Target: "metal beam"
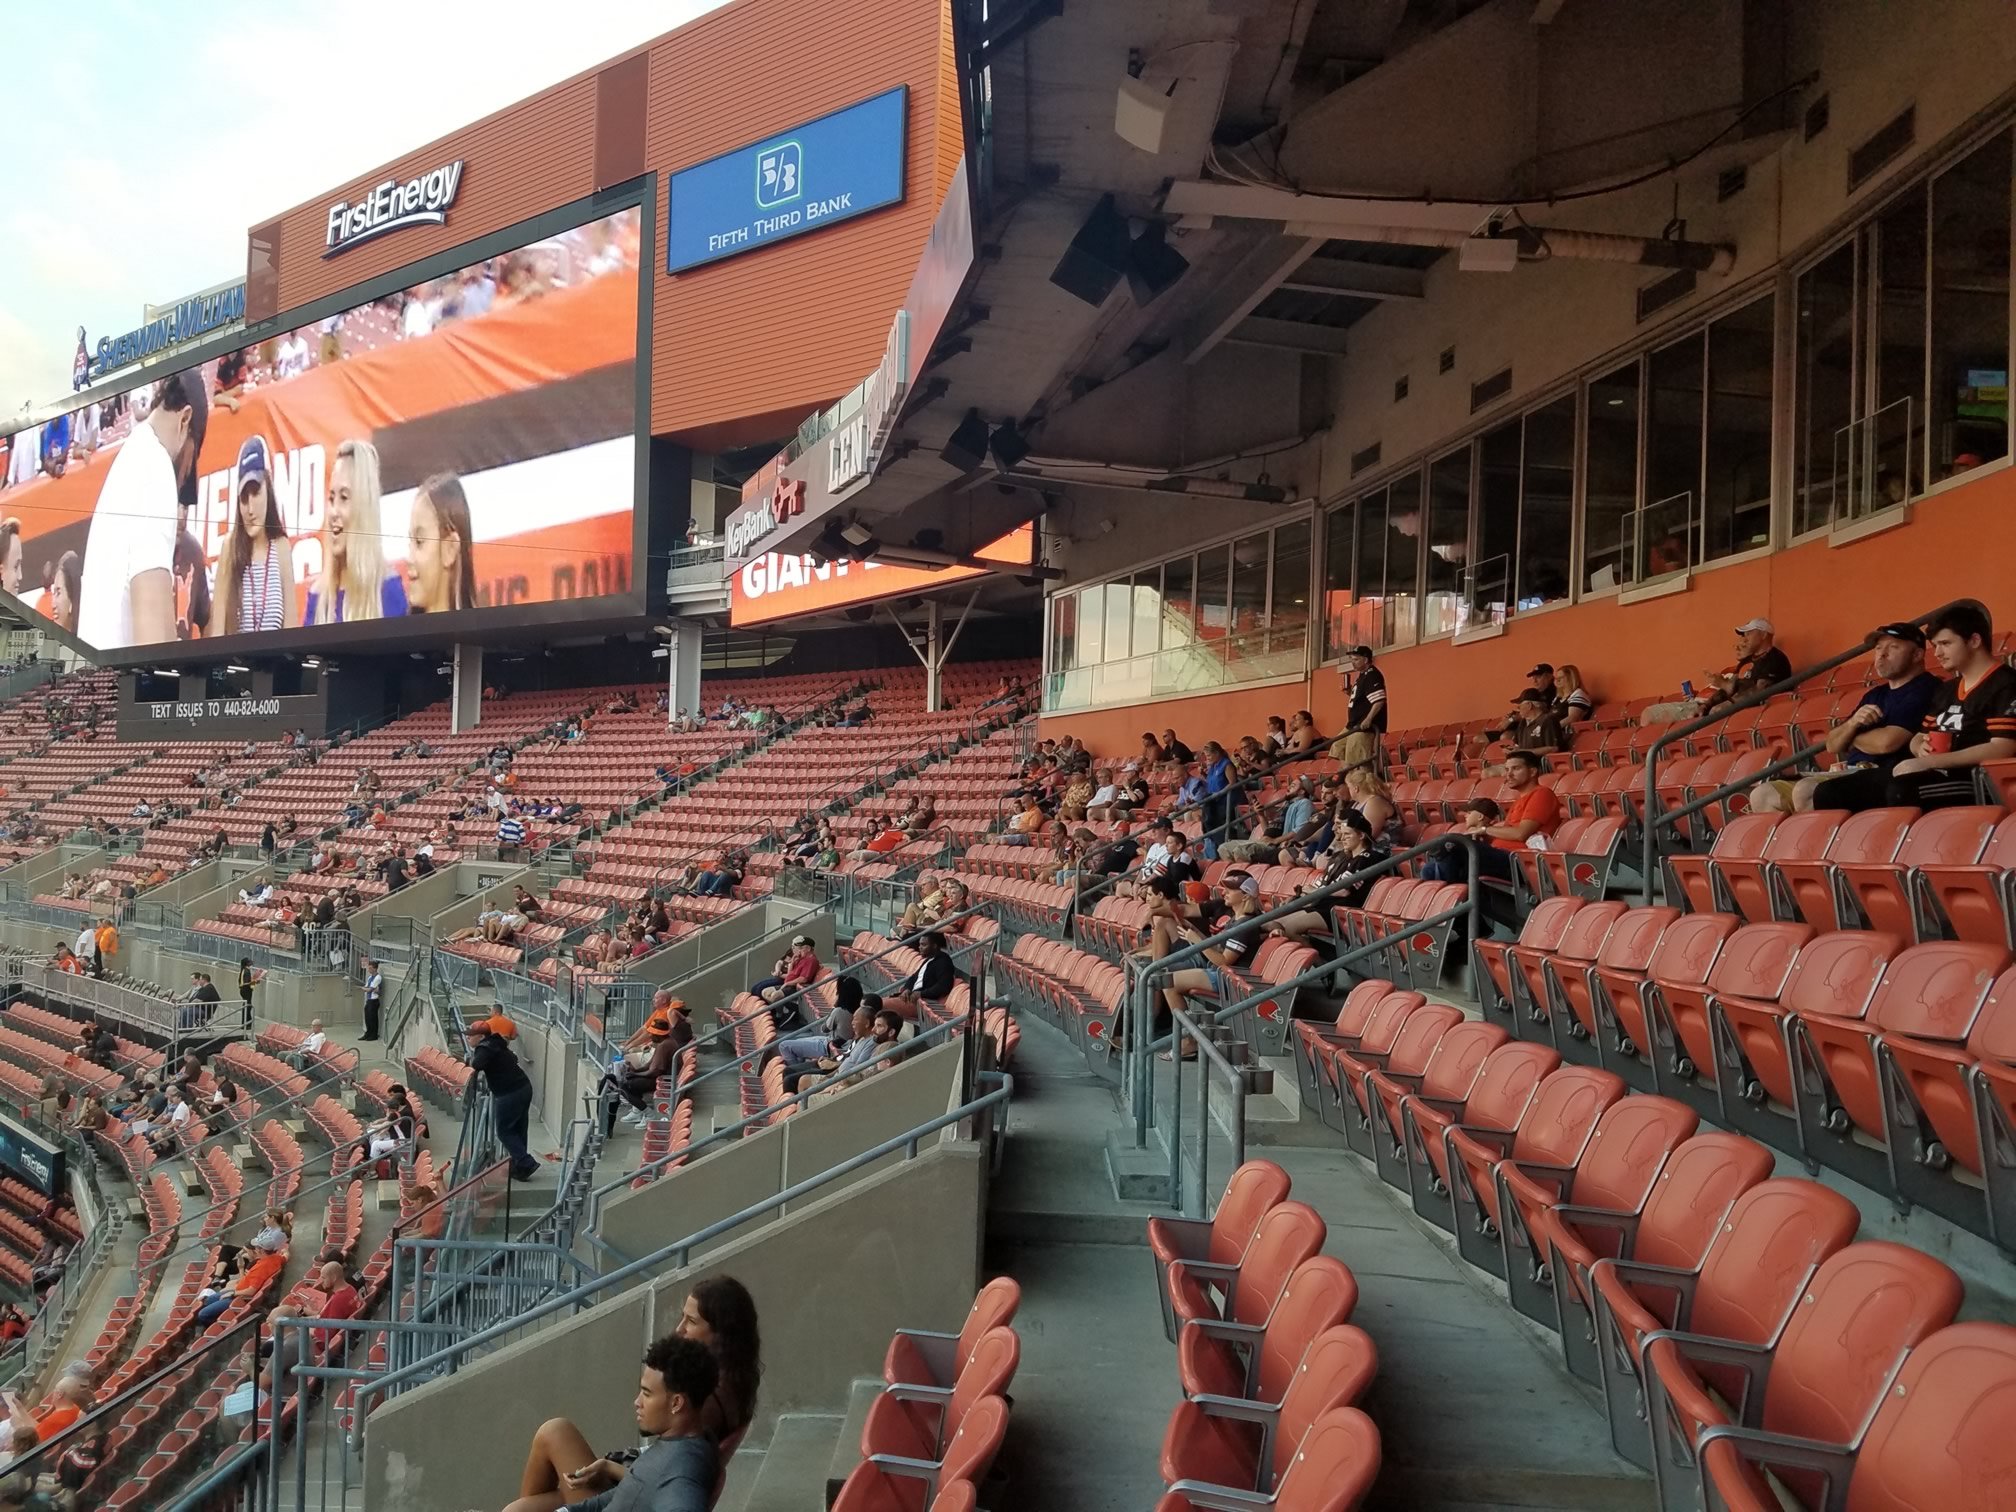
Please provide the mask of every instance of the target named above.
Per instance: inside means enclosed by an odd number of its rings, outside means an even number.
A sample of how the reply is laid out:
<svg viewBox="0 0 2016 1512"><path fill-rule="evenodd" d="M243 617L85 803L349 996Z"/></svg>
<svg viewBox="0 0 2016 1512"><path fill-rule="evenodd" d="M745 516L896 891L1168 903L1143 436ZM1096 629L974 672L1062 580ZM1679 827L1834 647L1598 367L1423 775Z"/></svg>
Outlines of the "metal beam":
<svg viewBox="0 0 2016 1512"><path fill-rule="evenodd" d="M1467 235L1487 219L1487 210L1476 205L1296 193L1289 190L1220 182L1180 181L1169 187L1163 206L1169 215L1202 215L1330 228L1369 227L1411 227ZM1336 230L1333 235L1348 235L1348 230Z"/></svg>
<svg viewBox="0 0 2016 1512"><path fill-rule="evenodd" d="M1232 344L1268 347L1314 355L1341 356L1346 352L1346 330L1280 319L1248 316L1224 338Z"/></svg>
<svg viewBox="0 0 2016 1512"><path fill-rule="evenodd" d="M1228 336L1253 309L1314 255L1323 244L1322 238L1289 239L1269 238L1248 252L1219 283L1212 294L1194 314L1184 332L1185 364L1194 364Z"/></svg>
<svg viewBox="0 0 2016 1512"><path fill-rule="evenodd" d="M1330 257L1316 257L1310 259L1279 285L1282 289L1376 300L1398 299L1419 300L1425 296L1425 273L1416 269Z"/></svg>

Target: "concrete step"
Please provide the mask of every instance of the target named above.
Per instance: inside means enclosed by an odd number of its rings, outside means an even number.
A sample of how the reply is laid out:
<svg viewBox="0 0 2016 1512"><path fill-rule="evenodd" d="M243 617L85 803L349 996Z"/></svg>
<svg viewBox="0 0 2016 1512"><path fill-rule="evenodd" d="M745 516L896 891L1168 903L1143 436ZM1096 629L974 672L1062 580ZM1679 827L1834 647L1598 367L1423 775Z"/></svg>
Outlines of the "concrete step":
<svg viewBox="0 0 2016 1512"><path fill-rule="evenodd" d="M883 1393L884 1383L879 1376L858 1378L851 1386L845 1418L835 1442L824 1485L829 1502L861 1459L860 1445L863 1428L872 1405Z"/></svg>
<svg viewBox="0 0 2016 1512"><path fill-rule="evenodd" d="M823 1481L844 1423L840 1414L788 1413L780 1415L742 1507L744 1512L818 1512L824 1506Z"/></svg>

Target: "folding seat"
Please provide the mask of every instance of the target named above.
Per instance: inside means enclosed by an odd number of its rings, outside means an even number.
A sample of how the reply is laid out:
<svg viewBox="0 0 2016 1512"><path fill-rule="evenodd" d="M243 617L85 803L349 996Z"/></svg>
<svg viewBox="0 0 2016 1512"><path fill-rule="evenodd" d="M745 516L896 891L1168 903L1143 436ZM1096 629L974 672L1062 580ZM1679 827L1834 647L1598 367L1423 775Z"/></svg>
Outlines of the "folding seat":
<svg viewBox="0 0 2016 1512"><path fill-rule="evenodd" d="M1893 1151L1876 1054L1878 1036L1958 1044L1966 1041L1996 979L2010 964L2010 952L1998 946L1961 942L1934 942L1908 947L1888 965L1864 1016L1848 1018L1832 1012L1793 1012L1788 1018L1794 1104L1805 1153L1874 1189L1894 1193ZM1874 1149L1852 1137L1857 1130L1874 1142Z"/></svg>
<svg viewBox="0 0 2016 1512"><path fill-rule="evenodd" d="M1648 1027L1652 1038L1650 1064L1658 1091L1686 1099L1703 1112L1721 1115L1719 1072L1708 1003L1715 994L1775 1002L1784 989L1800 951L1812 940L1815 931L1803 921L1742 925L1726 938L1704 981L1688 973L1652 971L1648 1001Z"/></svg>
<svg viewBox="0 0 2016 1512"><path fill-rule="evenodd" d="M1544 959L1541 970L1548 990L1546 1024L1515 1026L1515 1032L1549 1040L1565 1058L1584 1064L1596 1063L1597 1001L1604 989L1601 973L1634 982L1643 976L1665 931L1682 916L1677 908L1659 905L1628 909L1615 918L1593 962L1557 953Z"/></svg>
<svg viewBox="0 0 2016 1512"><path fill-rule="evenodd" d="M1476 1140L1500 1136L1508 1140L1514 1136L1532 1103L1540 1082L1558 1067L1561 1058L1549 1047L1529 1042L1506 1042L1487 1056L1465 1099L1431 1097L1426 1090L1404 1097L1400 1105L1402 1142L1410 1169L1410 1189L1416 1211L1447 1230L1455 1232L1447 1136L1459 1126Z"/></svg>
<svg viewBox="0 0 2016 1512"><path fill-rule="evenodd" d="M1596 1002L1598 1056L1600 1064L1622 1076L1634 1086L1650 1089L1655 1086L1648 1055L1651 1044L1648 1022L1657 981L1679 984L1705 983L1723 944L1741 923L1735 916L1723 914L1688 914L1674 919L1665 927L1643 973L1607 966L1600 959L1595 971L1601 993Z"/></svg>
<svg viewBox="0 0 2016 1512"><path fill-rule="evenodd" d="M1647 1266L1672 1270L1696 1270L1735 1199L1770 1176L1776 1159L1764 1145L1738 1135L1713 1131L1694 1134L1666 1156L1649 1188L1630 1208L1566 1202L1534 1212L1528 1233L1544 1271L1534 1279L1552 1292L1566 1365L1578 1378L1593 1384L1599 1380L1590 1271L1599 1258L1635 1260ZM1646 1099L1634 1097L1614 1106L1620 1108Z"/></svg>
<svg viewBox="0 0 2016 1512"><path fill-rule="evenodd" d="M1831 1444L1802 1431L1795 1436L1746 1426L1720 1425L1704 1431L1699 1446L1701 1477L1711 1507L1739 1512L1779 1512L1780 1498L1761 1478L1766 1469L1794 1486L1820 1475L1828 1477L1830 1496L1825 1504L1869 1512L1901 1512L1914 1508L1986 1507L2007 1502L2008 1446L2016 1437L2016 1328L1993 1322L1962 1322L1945 1327L1916 1345L1868 1398L1874 1412ZM1828 1414L1824 1404L1803 1400L1784 1404L1804 1421Z"/></svg>
<svg viewBox="0 0 2016 1512"><path fill-rule="evenodd" d="M1558 897L1544 899L1526 916L1516 942L1481 939L1472 942L1473 979L1479 986L1483 1012L1509 1022L1532 1013L1535 1005L1530 998L1521 999L1525 984L1516 979L1509 957L1515 946L1527 952L1545 952L1555 950L1574 916L1585 906L1580 898Z"/></svg>
<svg viewBox="0 0 2016 1512"><path fill-rule="evenodd" d="M936 1497L940 1487L984 1480L1006 1434L1008 1403L999 1395L980 1398L966 1411L948 1441L941 1459L920 1461L901 1455L871 1455L854 1468L832 1503L829 1512L921 1512Z"/></svg>
<svg viewBox="0 0 2016 1512"><path fill-rule="evenodd" d="M1926 906L1930 899L1919 879L1919 870L1928 867L1969 867L1979 861L2003 812L1996 807L1959 807L1928 811L1911 824L1893 861L1841 861L1836 869L1846 891L1872 928L1900 934L1916 942L1939 937L1938 917Z"/></svg>
<svg viewBox="0 0 2016 1512"><path fill-rule="evenodd" d="M1328 1328L1350 1321L1359 1296L1357 1280L1341 1261L1320 1254L1298 1264L1264 1325L1258 1327L1203 1318L1183 1329L1178 1340L1178 1377L1185 1396L1245 1400L1272 1407L1279 1406L1309 1341Z"/></svg>
<svg viewBox="0 0 2016 1512"><path fill-rule="evenodd" d="M1545 851L1527 852L1537 856L1546 879L1546 890L1554 896L1572 895L1598 901L1603 898L1623 842L1624 822L1617 817L1590 817L1572 841L1564 831Z"/></svg>
<svg viewBox="0 0 2016 1512"><path fill-rule="evenodd" d="M1572 1169L1580 1159L1604 1110L1627 1093L1620 1078L1596 1068L1579 1067L1559 1068L1543 1078L1514 1130L1479 1128L1466 1122L1445 1132L1458 1249L1474 1265L1503 1277L1502 1213L1495 1170L1506 1159L1539 1167Z"/></svg>
<svg viewBox="0 0 2016 1512"><path fill-rule="evenodd" d="M1769 898L1762 881L1761 863L1771 836L1785 816L1777 813L1748 813L1735 818L1719 832L1709 854L1677 854L1664 858L1671 882L1685 898L1689 912L1739 912L1752 923L1771 919ZM1731 892L1727 866L1748 863L1757 870L1736 872L1745 882L1741 898Z"/></svg>
<svg viewBox="0 0 2016 1512"><path fill-rule="evenodd" d="M1537 1321L1555 1326L1559 1313L1550 1261L1558 1207L1634 1214L1641 1209L1668 1155L1696 1132L1700 1119L1688 1106L1659 1096L1626 1096L1603 1109L1578 1158L1549 1164L1510 1157L1496 1167L1498 1226L1502 1235L1504 1275L1515 1307Z"/></svg>
<svg viewBox="0 0 2016 1512"><path fill-rule="evenodd" d="M1868 1241L1841 1248L1818 1266L1776 1339L1763 1349L1731 1350L1724 1341L1699 1339L1684 1333L1651 1335L1644 1344L1643 1365L1654 1451L1652 1462L1662 1510L1690 1512L1701 1504L1702 1484L1694 1451L1703 1431L1731 1423L1730 1402L1747 1428L1829 1444L1849 1443L1871 1414L1910 1350L1952 1321L1962 1299L1962 1283L1950 1268L1921 1251L1890 1242ZM1787 1471L1782 1476L1798 1501L1811 1505L1826 1489L1818 1474ZM1760 1478L1751 1489L1770 1495Z"/></svg>
<svg viewBox="0 0 2016 1512"><path fill-rule="evenodd" d="M1179 1260L1200 1261L1222 1266L1237 1266L1243 1259L1265 1214L1287 1199L1291 1178L1274 1162L1259 1159L1246 1161L1231 1174L1211 1220L1150 1217L1147 1227L1148 1242L1156 1268L1157 1284L1166 1333L1173 1339L1177 1335L1168 1284L1168 1268Z"/></svg>
<svg viewBox="0 0 2016 1512"><path fill-rule="evenodd" d="M1321 1415L1303 1436L1271 1493L1231 1494L1206 1482L1179 1480L1156 1502L1154 1512L1197 1512L1225 1508L1271 1509L1275 1512L1357 1512L1377 1477L1382 1462L1379 1431L1369 1416L1354 1407L1335 1407ZM833 1512L856 1512L836 1506Z"/></svg>
<svg viewBox="0 0 2016 1512"><path fill-rule="evenodd" d="M2016 946L2016 814L2010 814L1996 823L1982 851L1971 864L1939 860L1917 862L1921 904L1927 892L1959 939ZM1943 810L1927 816L1913 832L1939 814L1963 812L1994 814L1995 810Z"/></svg>
<svg viewBox="0 0 2016 1512"><path fill-rule="evenodd" d="M1591 1267L1599 1361L1614 1447L1635 1463L1649 1467L1652 1443L1641 1382L1646 1338L1667 1329L1738 1345L1767 1346L1778 1334L1819 1263L1851 1242L1860 1216L1851 1200L1815 1182L1785 1177L1758 1182L1735 1201L1696 1268L1672 1271L1640 1260L1600 1259Z"/></svg>
<svg viewBox="0 0 2016 1512"><path fill-rule="evenodd" d="M1012 1278L1002 1276L981 1287L958 1333L898 1329L893 1336L884 1359L883 1380L890 1387L908 1385L947 1390L955 1386L980 1339L994 1328L1010 1326L1019 1307L1021 1288Z"/></svg>
<svg viewBox="0 0 2016 1512"><path fill-rule="evenodd" d="M1389 901L1397 891L1414 885L1409 879L1389 875L1378 878L1368 890L1362 904L1358 907L1334 906L1331 911L1333 935L1339 943L1348 949L1368 943L1375 937L1371 931L1371 920L1386 912Z"/></svg>
<svg viewBox="0 0 2016 1512"><path fill-rule="evenodd" d="M1375 977L1355 984L1346 996L1333 1024L1326 1026L1309 1019L1295 1022L1293 1039L1299 1091L1304 1104L1315 1105L1318 1071L1316 1053L1319 1046L1329 1045L1349 1047L1360 1038L1375 1006L1382 997L1396 990L1390 982Z"/></svg>
<svg viewBox="0 0 2016 1512"><path fill-rule="evenodd" d="M1370 1104L1372 1095L1367 1081L1371 1073L1395 1061L1414 1071L1424 1068L1442 1034L1464 1020L1462 1011L1452 1005L1417 1003L1403 1010L1396 1006L1403 994L1391 994L1382 1001L1356 1051L1337 1050L1326 1053L1327 1077L1337 1097L1335 1122L1352 1149L1369 1158L1373 1150Z"/></svg>
<svg viewBox="0 0 2016 1512"><path fill-rule="evenodd" d="M1167 1269L1170 1296L1179 1327L1193 1319L1211 1318L1250 1324L1264 1324L1295 1266L1320 1250L1327 1231L1323 1219L1305 1204L1290 1200L1274 1205L1261 1220L1251 1243L1237 1264L1184 1260L1173 1261Z"/></svg>
<svg viewBox="0 0 2016 1512"><path fill-rule="evenodd" d="M1282 1394L1265 1405L1211 1396L1180 1401L1170 1416L1161 1452L1161 1474L1167 1484L1202 1483L1240 1492L1263 1492L1280 1482L1318 1416L1331 1408L1353 1406L1377 1373L1377 1348L1363 1330L1342 1322L1296 1341L1298 1358Z"/></svg>
<svg viewBox="0 0 2016 1512"><path fill-rule="evenodd" d="M1370 1073L1368 1114L1373 1158L1383 1180L1402 1190L1410 1190L1412 1177L1407 1162L1401 1104L1407 1096L1419 1094L1433 1104L1461 1105L1469 1095L1489 1054L1511 1038L1504 1028L1478 1020L1464 1020L1447 1026L1435 1037L1423 1064L1416 1066L1396 1054Z"/></svg>
<svg viewBox="0 0 2016 1512"><path fill-rule="evenodd" d="M1811 843L1806 828L1795 829L1797 815L1780 826L1767 850L1767 873L1772 879L1777 917L1800 917L1820 931L1847 928L1855 919L1846 909L1839 869L1842 865L1887 864L1893 861L1919 811L1914 808L1884 808L1849 815L1833 833L1822 856L1807 850L1797 857L1779 853L1778 841L1792 830L1801 841Z"/></svg>
<svg viewBox="0 0 2016 1512"><path fill-rule="evenodd" d="M980 1401L1006 1395L1020 1360L1020 1341L1012 1328L998 1325L980 1334L950 1389L906 1384L889 1385L871 1404L863 1426L860 1443L863 1457L895 1456L924 1461L939 1461L966 1414Z"/></svg>

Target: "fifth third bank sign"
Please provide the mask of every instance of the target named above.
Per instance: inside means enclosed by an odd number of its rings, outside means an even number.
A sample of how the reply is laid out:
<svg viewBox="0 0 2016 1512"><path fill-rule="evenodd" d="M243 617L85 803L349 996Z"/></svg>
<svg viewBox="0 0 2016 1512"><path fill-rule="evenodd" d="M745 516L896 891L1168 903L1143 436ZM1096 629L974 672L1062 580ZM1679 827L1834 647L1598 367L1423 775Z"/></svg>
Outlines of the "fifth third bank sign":
<svg viewBox="0 0 2016 1512"><path fill-rule="evenodd" d="M819 229L903 200L907 90L900 87L671 175L668 189L667 272L675 273Z"/></svg>

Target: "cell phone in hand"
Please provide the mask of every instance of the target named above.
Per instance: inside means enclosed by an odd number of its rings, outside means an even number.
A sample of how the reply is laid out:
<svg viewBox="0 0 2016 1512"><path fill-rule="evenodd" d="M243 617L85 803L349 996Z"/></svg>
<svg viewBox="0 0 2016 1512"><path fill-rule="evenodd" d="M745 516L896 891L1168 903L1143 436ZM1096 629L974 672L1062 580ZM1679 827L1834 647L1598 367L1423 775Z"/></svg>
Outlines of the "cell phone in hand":
<svg viewBox="0 0 2016 1512"><path fill-rule="evenodd" d="M1691 700L1695 695L1695 691L1693 683L1689 680L1683 680L1680 688L1684 698Z"/></svg>

